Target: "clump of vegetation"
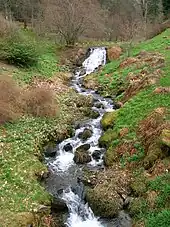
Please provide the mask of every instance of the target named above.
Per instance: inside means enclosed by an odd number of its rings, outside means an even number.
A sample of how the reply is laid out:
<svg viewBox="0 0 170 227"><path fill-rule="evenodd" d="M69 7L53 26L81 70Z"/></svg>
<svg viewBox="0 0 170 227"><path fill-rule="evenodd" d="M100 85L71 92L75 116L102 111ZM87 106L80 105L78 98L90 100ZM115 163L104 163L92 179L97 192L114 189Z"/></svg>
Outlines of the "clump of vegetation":
<svg viewBox="0 0 170 227"><path fill-rule="evenodd" d="M0 79L0 105L1 103L0 110L0 121L1 125L3 123L10 122L15 120L23 115L30 115L36 117L55 117L57 113L58 107L57 109L57 104L53 93L49 90L44 89L35 87L36 88L26 89L25 91L16 85L16 84L13 79L7 76L1 76Z"/></svg>
<svg viewBox="0 0 170 227"><path fill-rule="evenodd" d="M0 78L0 122L1 124L15 120L20 116L21 116L22 108L20 97L22 96L20 94L21 90L16 85L13 80L10 77L2 76Z"/></svg>
<svg viewBox="0 0 170 227"><path fill-rule="evenodd" d="M13 64L17 66L24 67L28 67L35 66L38 62L39 53L35 41L31 39L29 41L28 39L24 34L18 31L17 32L10 34L10 36L4 40L2 42L2 49L4 53L3 56L4 59L2 60L6 60L11 64Z"/></svg>
<svg viewBox="0 0 170 227"><path fill-rule="evenodd" d="M54 94L49 90L41 88L30 88L29 90L24 93L23 98L24 105L26 112L27 113L33 116L38 117L55 117L57 113L57 106L56 102L54 98Z"/></svg>

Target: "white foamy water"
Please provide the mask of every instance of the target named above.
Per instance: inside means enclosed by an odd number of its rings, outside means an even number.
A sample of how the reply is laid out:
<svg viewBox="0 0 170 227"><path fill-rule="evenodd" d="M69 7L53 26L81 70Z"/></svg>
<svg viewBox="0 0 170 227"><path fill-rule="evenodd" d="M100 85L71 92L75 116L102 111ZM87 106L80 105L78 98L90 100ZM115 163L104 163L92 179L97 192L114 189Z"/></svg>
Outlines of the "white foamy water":
<svg viewBox="0 0 170 227"><path fill-rule="evenodd" d="M91 73L95 71L95 69L99 67L101 64L101 66L106 64L106 48L102 47L104 48L97 48L91 49L91 53L89 57L83 62L83 66L86 70L86 75Z"/></svg>
<svg viewBox="0 0 170 227"><path fill-rule="evenodd" d="M69 227L102 227L101 223L98 220L94 215L91 209L88 205L89 204L84 204L81 200L79 196L75 194L69 189L68 192L64 192L62 197L64 201L66 201L70 214L66 224Z"/></svg>
<svg viewBox="0 0 170 227"><path fill-rule="evenodd" d="M47 160L47 163L50 168L59 175L60 173L64 174L69 173L69 168L74 165L76 165L73 160L74 156L74 153L79 146L86 144L90 144L89 154L93 155L93 152L102 150L101 149L98 144L98 140L102 134L102 129L100 123L101 119L105 112L109 111L113 111L113 105L111 100L105 99L95 93L94 91L82 88L82 83L81 78L93 72L97 68L101 65L106 64L106 48L93 48L90 52L90 56L83 62L83 66L85 70L85 74L81 76L81 71L76 72L73 81L73 88L79 93L86 95L93 95L95 100L93 109L99 113L99 117L96 119L91 119L82 126L76 129L74 136L71 138L67 139L58 145L58 150L56 158L53 160ZM104 227L94 215L90 207L76 194L70 189L68 184L68 189L63 192L62 198L66 203L69 210L69 216L66 225L68 227ZM83 132L85 129L90 129L92 132L92 136L84 142L78 137L79 133ZM102 154L98 161L93 158L92 157L92 161L87 165L92 167L101 166L103 163L103 156ZM65 152L65 146L69 144L73 149L70 151ZM102 105L102 107L94 107L97 103Z"/></svg>

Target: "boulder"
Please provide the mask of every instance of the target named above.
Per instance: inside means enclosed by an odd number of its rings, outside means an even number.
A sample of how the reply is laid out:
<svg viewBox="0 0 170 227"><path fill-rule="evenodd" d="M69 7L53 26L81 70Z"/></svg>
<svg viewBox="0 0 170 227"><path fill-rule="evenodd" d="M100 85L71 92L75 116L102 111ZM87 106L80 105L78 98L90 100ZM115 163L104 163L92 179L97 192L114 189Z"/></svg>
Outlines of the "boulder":
<svg viewBox="0 0 170 227"><path fill-rule="evenodd" d="M87 128L85 129L84 130L84 131L80 133L79 132L78 138L82 139L84 141L91 137L93 133L92 130L91 130Z"/></svg>
<svg viewBox="0 0 170 227"><path fill-rule="evenodd" d="M99 86L98 79L97 78L97 74L96 73L92 73L88 75L84 78L83 83L83 85L85 88L90 89L97 90Z"/></svg>
<svg viewBox="0 0 170 227"><path fill-rule="evenodd" d="M96 159L94 160L99 161L103 152L102 150L95 150L92 154L93 159Z"/></svg>
<svg viewBox="0 0 170 227"><path fill-rule="evenodd" d="M73 148L71 144L69 143L67 144L62 148L67 152L72 152Z"/></svg>
<svg viewBox="0 0 170 227"><path fill-rule="evenodd" d="M86 145L83 145L77 148L77 149L74 155L74 159L72 159L76 162L75 163L79 164L83 164L88 163L92 160L90 154L89 155L88 151L90 147L90 145L88 144L84 144Z"/></svg>
<svg viewBox="0 0 170 227"><path fill-rule="evenodd" d="M115 104L114 102L114 107L117 109L121 109L119 108L123 107L123 103L121 102L116 102Z"/></svg>
<svg viewBox="0 0 170 227"><path fill-rule="evenodd" d="M127 198L131 191L129 186L131 178L128 172L124 170L117 166L113 167L115 168L104 170L106 171L100 172L96 175L96 185L92 188L87 187L86 199L96 215L101 217L102 218L112 218L116 216L121 209L122 211L124 204L124 200Z"/></svg>
<svg viewBox="0 0 170 227"><path fill-rule="evenodd" d="M107 147L105 148L109 147L110 143L117 139L118 137L118 133L112 130L113 129L109 129L100 137L99 141L99 145L102 147Z"/></svg>
<svg viewBox="0 0 170 227"><path fill-rule="evenodd" d="M67 211L67 209L68 209L66 204L62 199L58 198L53 198L52 204L51 205L52 211L58 212Z"/></svg>
<svg viewBox="0 0 170 227"><path fill-rule="evenodd" d="M101 124L104 130L105 130L113 126L114 125L114 121L116 120L118 113L118 111L113 111L111 112L106 112L103 117L101 121Z"/></svg>
<svg viewBox="0 0 170 227"><path fill-rule="evenodd" d="M118 46L113 46L115 47L108 48L107 51L108 60L111 61L119 58L122 53L122 49Z"/></svg>
<svg viewBox="0 0 170 227"><path fill-rule="evenodd" d="M56 145L56 144L51 142L49 143L45 146L44 156L45 155L47 157L55 157L57 152Z"/></svg>

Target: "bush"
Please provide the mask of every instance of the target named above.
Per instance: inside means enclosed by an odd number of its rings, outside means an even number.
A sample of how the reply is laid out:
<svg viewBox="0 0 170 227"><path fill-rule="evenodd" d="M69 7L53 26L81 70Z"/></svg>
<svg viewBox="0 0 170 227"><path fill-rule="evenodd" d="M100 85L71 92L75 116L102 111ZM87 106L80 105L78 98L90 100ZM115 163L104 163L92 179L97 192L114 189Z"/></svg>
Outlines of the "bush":
<svg viewBox="0 0 170 227"><path fill-rule="evenodd" d="M19 89L11 78L7 76L1 76L0 79L0 124L10 121L12 121L16 119L17 117L21 115L22 111L20 96L20 89Z"/></svg>
<svg viewBox="0 0 170 227"><path fill-rule="evenodd" d="M11 64L22 67L29 67L34 66L38 63L39 55L38 45L33 38L29 36L23 31L16 31L18 32L11 33L8 37L1 39L0 48L1 49L0 54L0 59L2 60L6 60Z"/></svg>
<svg viewBox="0 0 170 227"><path fill-rule="evenodd" d="M41 88L31 88L30 90L26 91L23 97L24 107L25 105L25 110L27 113L32 115L36 117L55 117L57 113L57 106L52 92L48 90Z"/></svg>
<svg viewBox="0 0 170 227"><path fill-rule="evenodd" d="M11 77L5 76L0 76L0 124L4 124L4 123L13 121L25 114L26 115L31 115L35 117L55 117L57 113L57 106L52 92L48 90L40 88L32 88L28 90L24 91L18 87L12 79Z"/></svg>
<svg viewBox="0 0 170 227"><path fill-rule="evenodd" d="M38 53L36 49L35 45L33 42L21 41L10 40L8 44L7 51L7 59L9 63L14 64L21 67L28 67L36 65L38 61Z"/></svg>

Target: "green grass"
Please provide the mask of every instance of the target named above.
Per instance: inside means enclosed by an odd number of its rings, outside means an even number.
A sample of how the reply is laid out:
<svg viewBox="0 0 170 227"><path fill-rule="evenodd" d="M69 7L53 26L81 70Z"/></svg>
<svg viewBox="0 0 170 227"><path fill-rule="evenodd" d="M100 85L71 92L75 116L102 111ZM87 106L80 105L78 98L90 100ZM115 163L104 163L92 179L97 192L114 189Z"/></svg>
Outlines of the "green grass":
<svg viewBox="0 0 170 227"><path fill-rule="evenodd" d="M31 212L35 212L39 209L40 205L50 205L51 197L40 184L37 180L38 176L47 171L46 166L38 160L42 158L41 147L46 142L51 139L55 139L57 141L58 136L69 136L72 124L75 119L78 120L82 119L83 115L83 110L81 109L75 108L75 100L79 101L79 96L74 92L70 90L64 94L61 94L56 97L59 107L59 114L53 119L29 117L25 116L12 123L6 123L5 125L1 125L0 130L0 227L17 227L22 226L19 219L19 223L18 221L19 215L26 212L26 217ZM16 82L24 86L28 84L36 77L48 79L55 75L57 72L67 70L67 68L58 65L59 55L56 51L56 46L47 40L36 40L39 51L39 58L38 63L36 66L29 68L13 68L9 70L9 74L12 75ZM0 71L6 75L8 75L8 66L7 69ZM33 223L38 227L40 225Z"/></svg>
<svg viewBox="0 0 170 227"><path fill-rule="evenodd" d="M170 45L170 28L168 30L148 41L139 43L132 48L132 57L137 55L141 50L161 53L165 59L165 65L161 69L163 73L158 83L154 85L146 87L146 88L140 91L126 102L122 108L118 111L118 115L114 123L113 132L119 132L123 128L127 128L130 130L123 140L119 139L111 143L107 153L108 162L113 163L114 149L125 140L134 141L134 145L138 141L140 142L136 132L140 122L146 118L153 110L160 107L164 107L169 110L170 108L170 96L168 93L164 94L157 94L153 93L154 89L161 86L168 87L170 86L170 51L168 48ZM136 205L139 213L136 219L144 221L146 227L170 227L170 208L169 204L170 198L170 183L169 172L152 180L148 184L148 191L155 191L159 194L156 199L154 208L149 207L147 203L143 203L147 197L145 193L143 197L139 198L140 206ZM121 58L121 59L108 63L98 77L98 80L101 87L101 93L113 97L119 92L120 87L126 90L127 86L126 76L132 71L136 76L143 68L149 69L152 73L152 68L148 65L142 65L141 68L136 69L133 65L120 70L119 65L126 57L125 53ZM136 148L138 152L132 155L125 154L120 159L120 163L124 168L128 162L139 162L146 156L142 144ZM116 99L120 101L124 94L122 94ZM169 120L168 116L165 120Z"/></svg>

